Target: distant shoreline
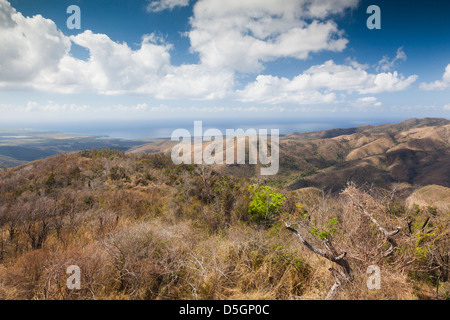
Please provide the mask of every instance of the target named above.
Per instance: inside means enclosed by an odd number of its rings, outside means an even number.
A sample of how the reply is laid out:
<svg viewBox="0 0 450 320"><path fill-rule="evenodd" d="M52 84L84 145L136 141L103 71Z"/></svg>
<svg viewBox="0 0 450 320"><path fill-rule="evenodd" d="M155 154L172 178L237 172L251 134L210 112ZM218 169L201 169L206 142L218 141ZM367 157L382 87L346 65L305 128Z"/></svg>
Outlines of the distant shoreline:
<svg viewBox="0 0 450 320"><path fill-rule="evenodd" d="M220 130L241 128L245 130L249 128L262 129L279 129L282 135L297 133L303 133L320 131L334 129L347 129L367 125L377 125L389 123L396 123L407 119L362 119L358 120L354 119L299 119L295 118L289 119L284 118L280 119L223 119L178 119L122 121L103 121L105 122L92 121L61 123L7 124L7 125L0 123L0 140L2 136L13 136L18 135L25 136L31 136L31 132L43 134L44 133L51 134L62 133L70 135L97 137L100 139L114 139L135 140L158 139L169 139L172 133L175 129L182 128L189 130L193 130L193 121L198 120L202 120L205 128L216 128ZM24 127L29 129L18 129Z"/></svg>

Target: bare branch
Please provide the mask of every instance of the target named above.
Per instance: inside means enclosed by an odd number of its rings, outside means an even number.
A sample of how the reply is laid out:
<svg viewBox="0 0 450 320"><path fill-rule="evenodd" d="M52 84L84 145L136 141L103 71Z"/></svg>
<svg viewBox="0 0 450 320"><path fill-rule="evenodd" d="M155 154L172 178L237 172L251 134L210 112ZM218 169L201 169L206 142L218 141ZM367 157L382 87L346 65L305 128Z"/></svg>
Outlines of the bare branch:
<svg viewBox="0 0 450 320"><path fill-rule="evenodd" d="M431 217L432 216L429 216L424 223L421 229L421 231L422 233L428 224Z"/></svg>
<svg viewBox="0 0 450 320"><path fill-rule="evenodd" d="M340 275L339 272L335 269L330 267L329 272L330 270L335 278L335 282L328 293L325 298L325 300L333 300L337 297L340 287L341 289L342 283L340 279Z"/></svg>
<svg viewBox="0 0 450 320"><path fill-rule="evenodd" d="M384 235L385 236L387 241L391 244L390 248L383 254L383 258L388 256L394 251L397 246L396 242L394 241L392 237L399 233L401 229L400 227L397 227L395 231L389 232L379 224L377 220L370 214L360 202L352 193L348 192L344 193L349 196L353 203L355 205L360 209L363 214L369 218Z"/></svg>
<svg viewBox="0 0 450 320"><path fill-rule="evenodd" d="M286 224L286 229L294 233L307 248L313 252L337 264L341 267L339 271L333 268L329 269L332 273L335 278L335 282L326 297L325 300L335 299L341 287L343 282L351 282L353 279L350 266L348 262L345 258L346 256L346 252L340 255L339 255L329 239L324 240L324 245L331 254L320 249L312 245L307 241L304 238L297 230L293 228L288 224Z"/></svg>
<svg viewBox="0 0 450 320"><path fill-rule="evenodd" d="M295 229L290 226L291 225L286 224L286 229L294 233L307 248L313 252L329 260L333 261L330 255L328 254L322 250L312 245L304 239L302 235Z"/></svg>
<svg viewBox="0 0 450 320"><path fill-rule="evenodd" d="M347 252L344 252L344 253L340 255L335 258L337 260L341 260L345 258L347 254Z"/></svg>

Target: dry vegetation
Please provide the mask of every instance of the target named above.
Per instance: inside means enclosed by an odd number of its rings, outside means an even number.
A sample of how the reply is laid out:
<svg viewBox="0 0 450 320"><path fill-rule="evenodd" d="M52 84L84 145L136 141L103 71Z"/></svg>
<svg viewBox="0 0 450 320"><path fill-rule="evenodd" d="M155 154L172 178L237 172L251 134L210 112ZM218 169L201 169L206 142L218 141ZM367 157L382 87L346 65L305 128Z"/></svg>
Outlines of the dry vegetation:
<svg viewBox="0 0 450 320"><path fill-rule="evenodd" d="M341 265L313 252L284 227L287 223L311 245L325 252L346 253L343 258L348 263L351 276L339 286L334 299L444 299L449 297L448 281L449 261L449 213L432 207L405 206L396 185L389 189L347 187L341 194L330 195L314 188L289 191L264 186L264 181L257 178L241 178L216 172L209 167L180 165L176 166L164 155L134 155L106 149L61 155L0 172L0 299L324 299L336 280L329 268L339 271ZM66 286L66 268L75 264L81 268L81 290L68 290ZM368 265L379 265L382 272L382 290L367 290ZM390 239L378 228L377 224L389 232L403 228Z"/></svg>

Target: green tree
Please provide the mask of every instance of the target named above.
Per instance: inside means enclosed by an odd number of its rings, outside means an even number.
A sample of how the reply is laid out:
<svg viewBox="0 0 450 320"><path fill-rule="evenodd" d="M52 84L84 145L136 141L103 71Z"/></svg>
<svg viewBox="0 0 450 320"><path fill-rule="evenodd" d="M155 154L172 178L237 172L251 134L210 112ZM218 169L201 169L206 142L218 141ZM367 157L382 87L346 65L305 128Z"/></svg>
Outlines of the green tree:
<svg viewBox="0 0 450 320"><path fill-rule="evenodd" d="M253 221L259 222L265 222L265 223L273 221L281 212L281 208L283 205L286 198L283 194L275 192L272 188L267 186L263 186L251 185L248 189L251 195L251 200L249 204L248 211Z"/></svg>

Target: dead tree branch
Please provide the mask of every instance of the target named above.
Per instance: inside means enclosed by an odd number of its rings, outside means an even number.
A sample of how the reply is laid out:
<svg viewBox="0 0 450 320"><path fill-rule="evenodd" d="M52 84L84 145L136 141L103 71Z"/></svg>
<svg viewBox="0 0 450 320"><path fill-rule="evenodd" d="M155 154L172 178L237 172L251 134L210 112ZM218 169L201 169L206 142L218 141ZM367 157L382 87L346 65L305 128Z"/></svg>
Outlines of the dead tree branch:
<svg viewBox="0 0 450 320"><path fill-rule="evenodd" d="M429 216L424 223L420 231L423 232L428 224L430 220L431 216Z"/></svg>
<svg viewBox="0 0 450 320"><path fill-rule="evenodd" d="M392 245L384 252L383 257L384 258L388 256L393 253L393 251L397 248L397 244L393 238L393 236L394 236L400 232L401 228L397 227L395 231L389 232L379 224L377 220L371 215L361 203L352 193L348 192L346 192L346 194L351 200L354 205L359 208L364 215L369 218L382 233L385 236L386 240Z"/></svg>
<svg viewBox="0 0 450 320"><path fill-rule="evenodd" d="M288 224L286 224L286 229L292 232L299 238L302 243L306 247L311 251L335 263L341 267L339 270L332 268L329 269L332 273L335 279L335 282L325 298L325 300L331 300L336 298L343 283L345 283L353 281L352 271L350 266L346 259L346 252L338 254L336 250L332 244L328 239L324 240L324 245L327 251L321 249L316 247L308 242L297 230L293 228Z"/></svg>

